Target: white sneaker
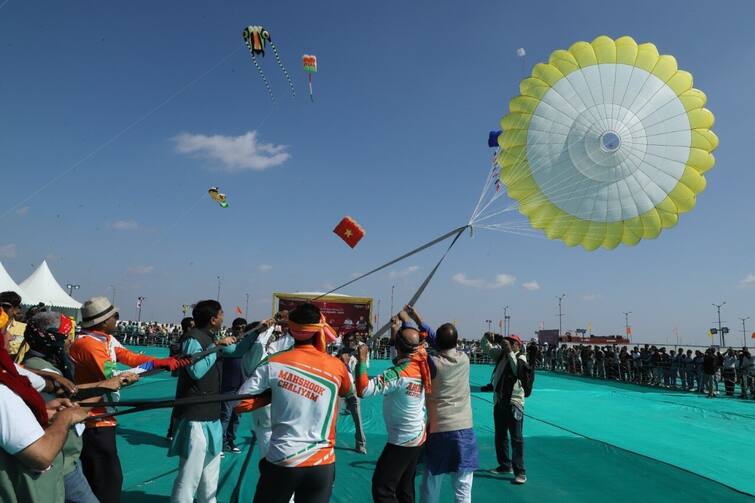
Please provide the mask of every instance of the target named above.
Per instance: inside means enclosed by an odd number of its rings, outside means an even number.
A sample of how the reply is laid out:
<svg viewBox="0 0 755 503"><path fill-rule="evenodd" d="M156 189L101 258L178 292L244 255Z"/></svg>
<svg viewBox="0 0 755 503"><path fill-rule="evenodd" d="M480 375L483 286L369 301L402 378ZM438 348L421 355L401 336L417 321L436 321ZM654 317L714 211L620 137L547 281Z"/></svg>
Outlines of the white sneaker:
<svg viewBox="0 0 755 503"><path fill-rule="evenodd" d="M526 475L522 474L516 476L513 481L514 484L521 485L525 484L527 482L527 478Z"/></svg>

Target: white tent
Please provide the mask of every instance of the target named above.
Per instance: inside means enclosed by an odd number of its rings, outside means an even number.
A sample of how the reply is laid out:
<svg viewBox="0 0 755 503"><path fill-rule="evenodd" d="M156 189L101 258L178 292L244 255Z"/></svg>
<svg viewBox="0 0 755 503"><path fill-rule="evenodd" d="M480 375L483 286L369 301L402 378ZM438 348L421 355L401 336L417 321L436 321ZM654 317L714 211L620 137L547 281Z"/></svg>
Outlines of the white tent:
<svg viewBox="0 0 755 503"><path fill-rule="evenodd" d="M21 287L13 280L4 267L0 262L0 292L10 291L14 291L22 297L22 302L26 302L26 295Z"/></svg>
<svg viewBox="0 0 755 503"><path fill-rule="evenodd" d="M29 305L40 303L50 306L72 311L80 308L82 304L71 297L66 292L58 283L55 279L48 266L46 261L43 261L41 265L25 280L21 284L21 289L26 293L23 296L23 303Z"/></svg>

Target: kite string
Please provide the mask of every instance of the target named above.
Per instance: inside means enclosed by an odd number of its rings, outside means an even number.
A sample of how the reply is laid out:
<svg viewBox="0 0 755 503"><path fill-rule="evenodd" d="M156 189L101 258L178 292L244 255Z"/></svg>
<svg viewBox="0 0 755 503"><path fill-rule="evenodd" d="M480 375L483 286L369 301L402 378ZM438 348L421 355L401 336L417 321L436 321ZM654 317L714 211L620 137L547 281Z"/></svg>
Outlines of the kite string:
<svg viewBox="0 0 755 503"><path fill-rule="evenodd" d="M239 50L238 48L232 50L211 67L200 75L181 87L167 98L163 101L136 120L131 123L108 140L100 145L76 162L52 178L13 206L7 209L0 217L0 219L3 219L16 209L33 198L40 193L57 182L80 165L92 158L115 141L168 104L173 100L212 72Z"/></svg>

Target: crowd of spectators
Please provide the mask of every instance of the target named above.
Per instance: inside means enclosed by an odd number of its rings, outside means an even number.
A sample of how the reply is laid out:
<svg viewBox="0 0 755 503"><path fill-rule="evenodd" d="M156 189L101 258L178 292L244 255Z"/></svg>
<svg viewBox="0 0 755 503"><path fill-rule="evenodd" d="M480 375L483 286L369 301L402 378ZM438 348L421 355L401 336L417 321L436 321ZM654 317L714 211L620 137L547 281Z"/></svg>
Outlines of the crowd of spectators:
<svg viewBox="0 0 755 503"><path fill-rule="evenodd" d="M696 392L712 397L722 392L726 395L755 399L755 360L746 347L739 350L731 348L722 352L714 348L700 349L668 348L648 345L634 347L611 345L555 345L541 344L531 341L527 346L528 361L535 363L539 369L561 372L599 379L621 381L643 385ZM181 324L149 322L119 321L115 336L125 345L169 346L182 336ZM482 364L493 363L481 348L480 340L458 339L457 350L467 355L471 363ZM388 337L374 339L371 345L371 357L377 359L391 359L391 351ZM358 343L369 343L370 333L363 331L353 331L343 335L343 341L354 339Z"/></svg>
<svg viewBox="0 0 755 503"><path fill-rule="evenodd" d="M703 393L710 397L719 396L721 384L727 397L737 395L746 399L755 398L755 361L746 347L739 350L728 348L723 352L713 347L705 349L669 349L652 345L636 346L630 349L626 346L572 345L550 345L531 342L527 348L529 359L543 369L594 378L627 382L643 385Z"/></svg>

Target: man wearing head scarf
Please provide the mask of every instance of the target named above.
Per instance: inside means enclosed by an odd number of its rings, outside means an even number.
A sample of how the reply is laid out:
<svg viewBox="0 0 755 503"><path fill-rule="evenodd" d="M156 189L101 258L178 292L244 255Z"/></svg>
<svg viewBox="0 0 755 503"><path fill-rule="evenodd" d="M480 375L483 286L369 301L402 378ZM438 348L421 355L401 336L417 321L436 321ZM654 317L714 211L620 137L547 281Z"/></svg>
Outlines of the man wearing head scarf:
<svg viewBox="0 0 755 503"><path fill-rule="evenodd" d="M63 478L62 450L71 426L84 420L87 416L87 409L76 406L66 399L53 399L46 403L38 391L46 387L44 380L25 372L12 361L5 347L0 347L0 500L4 503L63 503L65 496ZM9 321L7 314L0 308L0 336L5 336L5 329Z"/></svg>
<svg viewBox="0 0 755 503"><path fill-rule="evenodd" d="M241 394L259 395L254 398L241 401L236 411L245 412L270 404L272 421L275 426L266 455L260 463L260 474L254 499L254 503L287 503L294 495L297 502L323 503L329 502L335 475L335 454L334 450L338 409L338 396L347 397L353 395L353 387L347 370L341 361L325 352L327 344L335 340L336 334L315 305L303 303L290 312L288 322L289 332L295 341L292 349L270 355L260 363L239 390Z"/></svg>
<svg viewBox="0 0 755 503"><path fill-rule="evenodd" d="M24 337L28 347L23 364L28 368L59 374L73 381L73 367L65 351L65 344L72 325L70 318L55 312L40 312L27 321ZM81 424L70 430L62 450L62 472L64 479L66 503L99 503L84 475L79 461L82 445L81 437L85 426ZM138 380L137 375L130 373L125 373L103 381L79 386L79 390L94 387L115 391ZM45 394L46 399L54 398Z"/></svg>
<svg viewBox="0 0 755 503"><path fill-rule="evenodd" d="M428 437L425 446L425 463L426 467L421 490L423 503L436 503L440 501L441 485L445 475L450 475L454 492L454 502L459 503L471 503L474 471L478 468L478 451L473 426L469 378L470 364L468 356L457 349L458 335L455 325L449 323L443 324L435 331L425 323L420 315L411 305L407 305L400 315L405 327L409 318L413 319L420 331L427 334L427 342L435 352L431 354L429 360L432 379L432 392L427 394L428 424Z"/></svg>
<svg viewBox="0 0 755 503"><path fill-rule="evenodd" d="M388 431L388 440L378 461L372 479L372 496L376 503L392 502L413 503L415 498L414 483L417 463L426 437L425 422L425 394L432 391L431 378L427 355L418 328L402 327L399 317L393 317L391 328L397 354L392 367L375 377L368 378L366 364L370 349L366 345L359 348L359 362L356 374L357 393L360 398L382 395L384 420Z"/></svg>
<svg viewBox="0 0 755 503"><path fill-rule="evenodd" d="M518 367L527 363L522 341L518 336L512 334L498 342L491 336L482 337L481 346L483 350L496 364L493 379L494 389L494 416L496 453L499 466L494 471L498 473L509 473L513 470L515 484L524 484L527 480L524 464L524 450L523 427L525 393L518 376ZM509 454L509 435L511 439L511 458Z"/></svg>
<svg viewBox="0 0 755 503"><path fill-rule="evenodd" d="M119 310L105 297L96 297L86 301L82 307L82 332L70 349L77 384L86 384L99 382L117 375L116 363L120 363L133 367L142 366L134 372L142 372L150 368L162 368L174 371L180 363L174 358L158 359L134 353L123 347L112 335L116 326ZM118 422L112 417L102 419L92 419L87 422L83 438L83 448L81 454L82 468L91 488L101 503L119 503L123 478L120 461L117 452L115 428ZM105 395L107 401L119 401L119 392L115 391ZM94 416L108 412L106 408L92 408L90 414Z"/></svg>

